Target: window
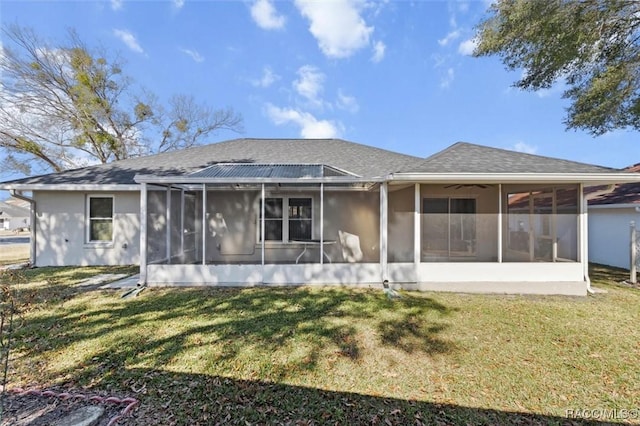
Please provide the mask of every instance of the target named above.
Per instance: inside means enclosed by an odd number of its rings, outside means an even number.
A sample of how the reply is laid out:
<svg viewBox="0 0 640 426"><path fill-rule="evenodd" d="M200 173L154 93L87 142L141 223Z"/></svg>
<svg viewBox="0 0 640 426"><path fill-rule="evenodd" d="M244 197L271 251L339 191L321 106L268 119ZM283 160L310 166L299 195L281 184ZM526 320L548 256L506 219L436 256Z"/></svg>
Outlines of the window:
<svg viewBox="0 0 640 426"><path fill-rule="evenodd" d="M285 197L281 198L265 198L265 241L276 241L309 240L312 238L312 198L292 198ZM261 224L258 222L258 241L261 241L260 234ZM262 208L259 217L261 220ZM283 208L286 204L287 208Z"/></svg>
<svg viewBox="0 0 640 426"><path fill-rule="evenodd" d="M283 210L282 206L283 202L283 198L267 198L265 201L265 229L266 241L283 241Z"/></svg>
<svg viewBox="0 0 640 426"><path fill-rule="evenodd" d="M475 255L476 235L476 200L464 198L423 198L423 212L425 220L423 228L423 247L427 255L434 255L439 257L470 256Z"/></svg>
<svg viewBox="0 0 640 426"><path fill-rule="evenodd" d="M299 239L310 240L312 235L312 217L311 198L289 198L289 213L288 217L289 223L289 240Z"/></svg>
<svg viewBox="0 0 640 426"><path fill-rule="evenodd" d="M87 238L88 242L109 242L113 240L113 197L97 196L89 196L87 200L88 219L87 232Z"/></svg>

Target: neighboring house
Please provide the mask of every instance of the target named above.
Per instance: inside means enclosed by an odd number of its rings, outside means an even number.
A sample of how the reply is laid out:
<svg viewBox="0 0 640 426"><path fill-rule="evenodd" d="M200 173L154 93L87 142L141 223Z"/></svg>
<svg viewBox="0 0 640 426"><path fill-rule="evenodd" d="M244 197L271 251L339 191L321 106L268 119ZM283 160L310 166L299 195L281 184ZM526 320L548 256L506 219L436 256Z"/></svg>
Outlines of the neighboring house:
<svg viewBox="0 0 640 426"><path fill-rule="evenodd" d="M640 230L640 183L627 183L606 187L602 186L591 188L586 192L589 205L588 209L589 217L588 239L590 248L589 253L589 260L596 263L630 269L630 224L632 220ZM640 163L625 169L626 172L640 173Z"/></svg>
<svg viewBox="0 0 640 426"><path fill-rule="evenodd" d="M36 220L32 237L36 265L140 264L141 282L150 285L270 285L307 284L378 285L384 282L407 289L484 292L556 294L586 294L588 287L585 186L640 181L639 175L612 169L459 142L425 159L336 139L308 140L239 139L194 148L2 183L0 187L20 196L20 191L32 191Z"/></svg>
<svg viewBox="0 0 640 426"><path fill-rule="evenodd" d="M29 228L30 224L30 211L27 202L27 206L26 208L17 203L12 203L9 199L4 201L0 201L0 230L9 231L15 231Z"/></svg>

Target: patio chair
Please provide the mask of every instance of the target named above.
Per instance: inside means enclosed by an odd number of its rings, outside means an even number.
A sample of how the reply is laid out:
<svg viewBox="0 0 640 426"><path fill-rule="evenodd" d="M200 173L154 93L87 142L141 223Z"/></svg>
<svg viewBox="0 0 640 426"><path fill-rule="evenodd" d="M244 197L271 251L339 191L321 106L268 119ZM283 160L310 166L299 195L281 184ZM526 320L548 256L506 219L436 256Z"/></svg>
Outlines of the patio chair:
<svg viewBox="0 0 640 426"><path fill-rule="evenodd" d="M355 263L361 261L363 257L363 253L361 249L360 243L360 239L358 235L352 234L344 231L338 230L338 234L340 243L342 250L343 259L349 263Z"/></svg>

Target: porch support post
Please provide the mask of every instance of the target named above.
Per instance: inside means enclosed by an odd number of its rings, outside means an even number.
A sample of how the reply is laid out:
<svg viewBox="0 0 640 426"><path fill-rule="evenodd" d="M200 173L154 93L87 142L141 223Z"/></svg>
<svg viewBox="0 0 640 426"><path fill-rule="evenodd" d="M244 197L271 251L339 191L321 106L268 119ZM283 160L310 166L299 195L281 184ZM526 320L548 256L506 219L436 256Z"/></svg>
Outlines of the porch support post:
<svg viewBox="0 0 640 426"><path fill-rule="evenodd" d="M263 281L264 277L265 253L265 196L265 187L264 182L261 186L261 217L260 224L261 234L260 232L261 238L261 265L263 269Z"/></svg>
<svg viewBox="0 0 640 426"><path fill-rule="evenodd" d="M140 278L139 283L142 285L146 285L147 281L147 204L148 196L146 183L141 183L140 204L140 257L139 261L140 265Z"/></svg>
<svg viewBox="0 0 640 426"><path fill-rule="evenodd" d="M498 225L497 239L498 237L497 246L497 252L498 250L497 257L498 263L503 263L503 217L502 212L503 208L502 191L502 184L498 184Z"/></svg>
<svg viewBox="0 0 640 426"><path fill-rule="evenodd" d="M414 187L414 261L416 272L416 281L418 281L418 270L421 259L421 242L420 238L421 234L420 205L420 184L415 182Z"/></svg>
<svg viewBox="0 0 640 426"><path fill-rule="evenodd" d="M630 282L636 285L637 281L637 255L638 257L637 248L637 234L636 223L632 220L630 223Z"/></svg>
<svg viewBox="0 0 640 426"><path fill-rule="evenodd" d="M324 251L324 195L324 184L320 182L320 254L319 252L320 258L320 264L323 265Z"/></svg>
<svg viewBox="0 0 640 426"><path fill-rule="evenodd" d="M172 223L171 218L171 204L172 188L170 184L166 190L166 248L166 252L167 264L171 264L171 227Z"/></svg>
<svg viewBox="0 0 640 426"><path fill-rule="evenodd" d="M206 184L203 183L202 206L202 265L206 265L206 246L207 224L207 219L206 215L207 207L207 189Z"/></svg>
<svg viewBox="0 0 640 426"><path fill-rule="evenodd" d="M556 188L552 188L552 219L551 223L552 249L552 262L557 262L558 256L558 249L557 226L558 217L557 210L557 193Z"/></svg>
<svg viewBox="0 0 640 426"><path fill-rule="evenodd" d="M388 280L388 265L387 250L388 238L387 234L388 228L388 182L383 182L380 187L380 255L381 277L383 282Z"/></svg>
<svg viewBox="0 0 640 426"><path fill-rule="evenodd" d="M184 239L185 219L184 215L185 211L185 191L182 187L180 198L180 214L181 218L180 231L180 246L181 262L184 263Z"/></svg>
<svg viewBox="0 0 640 426"><path fill-rule="evenodd" d="M580 249L580 261L583 265L584 278L589 286L588 257L588 235L587 216L586 201L584 195L584 184L580 183L578 187L579 195L578 193L580 231L579 235Z"/></svg>

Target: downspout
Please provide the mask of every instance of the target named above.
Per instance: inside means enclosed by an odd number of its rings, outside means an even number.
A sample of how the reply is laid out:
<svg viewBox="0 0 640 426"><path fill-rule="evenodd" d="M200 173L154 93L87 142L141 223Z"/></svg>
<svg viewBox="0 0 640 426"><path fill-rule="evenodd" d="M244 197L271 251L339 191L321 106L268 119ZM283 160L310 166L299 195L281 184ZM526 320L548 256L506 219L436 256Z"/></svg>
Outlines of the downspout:
<svg viewBox="0 0 640 426"><path fill-rule="evenodd" d="M34 199L23 195L22 193L15 190L14 188L9 191L11 196L24 201L28 202L30 205L30 266L35 268L36 260L36 203Z"/></svg>

